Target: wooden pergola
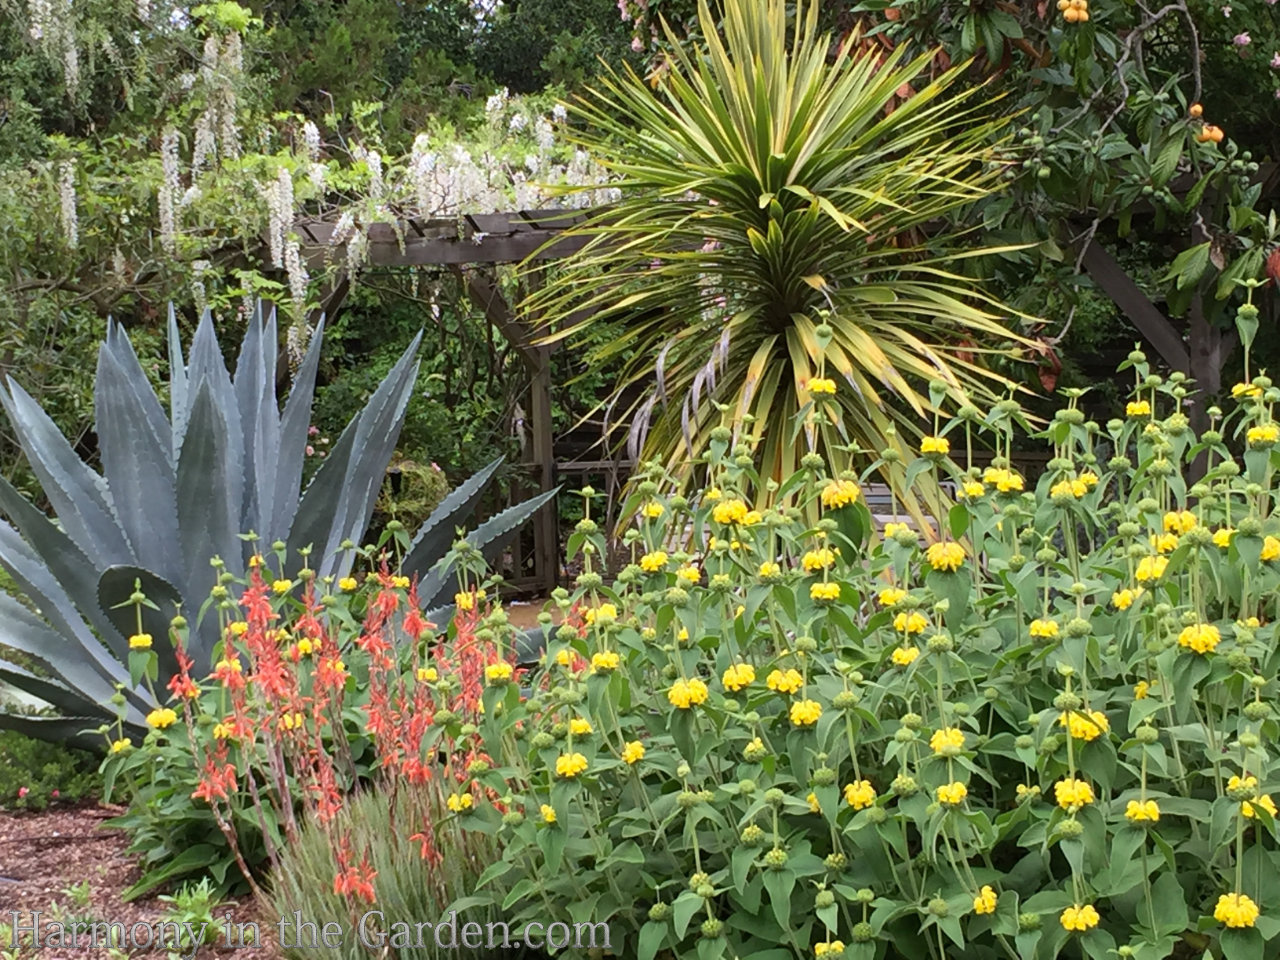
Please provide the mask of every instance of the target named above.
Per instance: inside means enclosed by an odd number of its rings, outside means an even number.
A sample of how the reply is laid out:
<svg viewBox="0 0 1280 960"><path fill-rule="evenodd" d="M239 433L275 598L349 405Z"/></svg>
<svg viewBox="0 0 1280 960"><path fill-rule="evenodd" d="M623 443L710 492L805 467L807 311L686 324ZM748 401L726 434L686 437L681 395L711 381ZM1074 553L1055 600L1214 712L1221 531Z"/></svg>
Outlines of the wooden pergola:
<svg viewBox="0 0 1280 960"><path fill-rule="evenodd" d="M552 416L552 386L550 360L555 347L532 342L533 318L521 317L481 268L490 266L564 257L582 248L589 238L581 235L564 236L565 231L581 223L588 214L582 210L548 209L509 213L471 214L432 219L407 217L393 224L375 223L366 230L368 243L365 265L372 267L445 267L457 277L473 303L516 349L530 373L529 456L519 466L531 475L537 493L552 490L564 474L606 474L614 484L628 465L616 459L557 461ZM303 259L311 269L338 264L321 296L320 312L331 319L340 311L352 283L343 265L344 242L333 242L337 223L321 220L296 221ZM554 502L541 509L533 520L533 576L512 585L546 592L556 586L559 564L557 513Z"/></svg>

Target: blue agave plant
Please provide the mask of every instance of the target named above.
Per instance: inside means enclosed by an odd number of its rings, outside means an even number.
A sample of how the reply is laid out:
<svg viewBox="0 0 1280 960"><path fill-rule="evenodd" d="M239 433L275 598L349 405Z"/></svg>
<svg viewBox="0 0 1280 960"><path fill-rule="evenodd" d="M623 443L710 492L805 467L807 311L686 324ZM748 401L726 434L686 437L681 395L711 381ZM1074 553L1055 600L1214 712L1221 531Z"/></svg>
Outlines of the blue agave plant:
<svg viewBox="0 0 1280 960"><path fill-rule="evenodd" d="M243 340L234 375L225 367L210 315L205 313L185 359L172 309L169 318L170 412L166 415L123 328L111 322L99 352L95 388L95 415L102 474L83 462L42 409L11 377L0 401L58 520L52 521L0 477L0 562L30 603L0 592L0 647L10 647L39 663L42 676L0 659L0 679L61 711L60 717L0 712L0 727L100 748L103 742L88 731L118 715L109 700L121 688L127 726L140 733L154 701L147 689L129 682L128 637L137 631L136 606L128 601L139 585L152 605L142 608L143 632L165 638L170 617L179 609L193 622L189 653L204 666L219 638L216 617L194 621L218 574L209 561L219 556L229 572L241 576L255 547L243 534L255 533L258 544L284 542L291 556L310 546L308 564L320 578L349 573L354 553L339 546L364 535L400 432L418 371L416 337L361 411L355 415L303 490L303 464L324 324L316 330L281 411L276 394L276 318L258 309ZM441 605L450 592L445 571L436 569L500 463L499 458L452 492L415 534L401 567L405 574L419 577L419 600L428 609ZM553 496L554 490L507 509L474 530L467 539L492 561L517 527ZM159 691L178 667L171 645L158 642Z"/></svg>

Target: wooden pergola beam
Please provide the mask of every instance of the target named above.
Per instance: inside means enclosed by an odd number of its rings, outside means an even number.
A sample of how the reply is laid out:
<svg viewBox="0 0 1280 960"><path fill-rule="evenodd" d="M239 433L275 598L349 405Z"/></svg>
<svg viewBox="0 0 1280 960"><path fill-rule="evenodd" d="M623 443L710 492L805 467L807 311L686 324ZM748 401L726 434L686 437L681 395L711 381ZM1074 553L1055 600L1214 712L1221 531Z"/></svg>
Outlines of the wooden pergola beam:
<svg viewBox="0 0 1280 960"><path fill-rule="evenodd" d="M557 259L580 250L589 240L588 236L563 236L565 231L583 221L587 215L584 211L549 210L490 214L475 214L447 219L406 218L397 224L377 223L367 227L367 262L374 266L456 266L522 262L531 258L536 260ZM325 221L299 221L294 227L302 239L302 255L309 266L317 266L340 255L345 249L345 242L333 242L336 223Z"/></svg>
<svg viewBox="0 0 1280 960"><path fill-rule="evenodd" d="M1104 248L1092 239L1082 254L1081 262L1084 269L1098 286L1143 335L1170 368L1191 374L1191 358L1181 333Z"/></svg>

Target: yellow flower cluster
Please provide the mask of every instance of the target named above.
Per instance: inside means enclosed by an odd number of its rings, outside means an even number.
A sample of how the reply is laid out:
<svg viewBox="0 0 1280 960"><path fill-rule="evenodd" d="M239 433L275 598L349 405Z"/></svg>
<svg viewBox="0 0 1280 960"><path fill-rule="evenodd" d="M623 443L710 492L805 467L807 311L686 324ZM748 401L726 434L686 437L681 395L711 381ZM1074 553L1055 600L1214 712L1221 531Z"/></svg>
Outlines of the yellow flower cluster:
<svg viewBox="0 0 1280 960"><path fill-rule="evenodd" d="M485 669L485 673L487 681L492 684L502 684L510 681L513 675L513 668L511 664L503 662L488 665Z"/></svg>
<svg viewBox="0 0 1280 960"><path fill-rule="evenodd" d="M1235 892L1221 895L1214 910L1214 919L1230 928L1253 928L1260 914L1260 910L1254 901L1245 894Z"/></svg>
<svg viewBox="0 0 1280 960"><path fill-rule="evenodd" d="M844 942L837 940L827 942L822 942L815 944L814 949L815 957L822 957L839 958L844 955L846 948Z"/></svg>
<svg viewBox="0 0 1280 960"><path fill-rule="evenodd" d="M983 496L986 489L983 483L975 480L966 480L961 484L959 489L963 498L969 500L975 500Z"/></svg>
<svg viewBox="0 0 1280 960"><path fill-rule="evenodd" d="M1119 610L1126 610L1130 608L1134 602L1143 592L1142 588L1130 589L1132 588L1124 588L1112 594L1111 603Z"/></svg>
<svg viewBox="0 0 1280 960"><path fill-rule="evenodd" d="M1264 562L1270 562L1280 558L1280 538L1268 535L1264 539L1260 559Z"/></svg>
<svg viewBox="0 0 1280 960"><path fill-rule="evenodd" d="M1152 409L1149 401L1143 400L1129 401L1126 406L1126 415L1131 418L1148 417L1152 415Z"/></svg>
<svg viewBox="0 0 1280 960"><path fill-rule="evenodd" d="M810 590L810 596L812 600L823 602L833 602L839 599L841 591L840 584L833 582L818 582L811 585Z"/></svg>
<svg viewBox="0 0 1280 960"><path fill-rule="evenodd" d="M642 570L649 573L658 572L664 570L668 561L668 555L663 551L654 551L641 556L639 563Z"/></svg>
<svg viewBox="0 0 1280 960"><path fill-rule="evenodd" d="M1072 932L1084 932L1097 926L1100 920L1097 910L1091 905L1071 905L1063 911L1060 917L1061 926L1066 930Z"/></svg>
<svg viewBox="0 0 1280 960"><path fill-rule="evenodd" d="M804 554L801 561L804 571L808 573L829 568L835 561L835 553L829 548L823 547L816 550L809 551Z"/></svg>
<svg viewBox="0 0 1280 960"><path fill-rule="evenodd" d="M804 679L800 672L793 668L789 668L784 672L777 669L770 672L766 679L766 686L771 690L786 694L792 694L800 690L804 684Z"/></svg>
<svg viewBox="0 0 1280 960"><path fill-rule="evenodd" d="M790 721L796 727L813 726L822 715L822 707L818 702L810 699L803 699L792 704L790 711Z"/></svg>
<svg viewBox="0 0 1280 960"><path fill-rule="evenodd" d="M1275 445L1280 439L1280 426L1274 423L1266 423L1248 428L1246 435L1246 440L1249 447L1254 448L1263 448Z"/></svg>
<svg viewBox="0 0 1280 960"><path fill-rule="evenodd" d="M584 614L584 620L588 625L599 624L603 626L617 621L618 611L615 603L601 603L597 608L588 608Z"/></svg>
<svg viewBox="0 0 1280 960"><path fill-rule="evenodd" d="M1145 801L1129 800L1126 806L1125 816L1131 823L1154 823L1160 820L1160 811L1156 801L1150 799Z"/></svg>
<svg viewBox="0 0 1280 960"><path fill-rule="evenodd" d="M926 552L926 558L928 562L935 571L954 572L965 562L965 551L958 543L952 542L932 544Z"/></svg>
<svg viewBox="0 0 1280 960"><path fill-rule="evenodd" d="M846 803L856 811L869 807L875 803L877 794L871 782L864 779L847 784L844 789L844 796Z"/></svg>
<svg viewBox="0 0 1280 960"><path fill-rule="evenodd" d="M153 641L152 636L148 633L140 633L129 636L128 645L130 650L143 651L151 649Z"/></svg>
<svg viewBox="0 0 1280 960"><path fill-rule="evenodd" d="M811 394L818 395L834 395L836 391L836 384L834 380L829 378L814 378L809 381L808 389Z"/></svg>
<svg viewBox="0 0 1280 960"><path fill-rule="evenodd" d="M738 692L756 680L755 670L751 664L733 664L724 671L722 682L727 691Z"/></svg>
<svg viewBox="0 0 1280 960"><path fill-rule="evenodd" d="M572 717L569 722L569 727L570 733L576 736L585 736L591 734L593 730L591 723L587 719L579 717Z"/></svg>
<svg viewBox="0 0 1280 960"><path fill-rule="evenodd" d="M749 512L747 505L740 499L734 498L717 503L712 512L713 518L716 522L723 525L742 524Z"/></svg>
<svg viewBox="0 0 1280 960"><path fill-rule="evenodd" d="M1054 484L1050 489L1050 497L1056 500L1069 499L1080 499L1088 493L1090 487L1083 481L1075 477L1074 479L1064 479Z"/></svg>
<svg viewBox="0 0 1280 960"><path fill-rule="evenodd" d="M848 479L830 480L823 488L821 492L821 501L823 506L829 509L838 509L855 502L860 494L860 488L856 482Z"/></svg>
<svg viewBox="0 0 1280 960"><path fill-rule="evenodd" d="M540 807L540 814L544 822L548 824L555 824L557 820L557 816L553 806L543 803Z"/></svg>
<svg viewBox="0 0 1280 960"><path fill-rule="evenodd" d="M358 586L357 580L353 577L348 576L338 579L338 585L339 589L344 592L352 592L356 590Z"/></svg>
<svg viewBox="0 0 1280 960"><path fill-rule="evenodd" d="M910 666L920 656L920 651L917 646L911 645L909 646L900 646L894 649L891 655L891 659L894 665L902 667Z"/></svg>
<svg viewBox="0 0 1280 960"><path fill-rule="evenodd" d="M641 510L642 515L649 519L656 519L662 516L665 512L665 508L662 504L655 500L651 500L644 504Z"/></svg>
<svg viewBox="0 0 1280 960"><path fill-rule="evenodd" d="M887 587L880 590L877 597L878 604L882 607L890 607L902 602L907 596L907 591L899 588Z"/></svg>
<svg viewBox="0 0 1280 960"><path fill-rule="evenodd" d="M588 768L588 762L585 756L579 752L570 754L563 754L556 759L555 770L557 776L568 779L575 778Z"/></svg>
<svg viewBox="0 0 1280 960"><path fill-rule="evenodd" d="M702 680L695 678L687 681L679 679L668 692L668 700L674 706L680 709L687 709L705 702L708 696L708 688Z"/></svg>
<svg viewBox="0 0 1280 960"><path fill-rule="evenodd" d="M1162 519L1163 530L1167 533L1172 533L1180 536L1189 532L1197 526L1198 520L1194 513L1188 510L1172 511L1165 513Z"/></svg>
<svg viewBox="0 0 1280 960"><path fill-rule="evenodd" d="M926 436L922 438L920 449L922 454L927 456L932 455L937 455L946 456L950 451L950 447L949 440L944 437L934 436Z"/></svg>
<svg viewBox="0 0 1280 960"><path fill-rule="evenodd" d="M964 750L965 742L965 733L956 727L945 727L935 731L930 740L930 746L934 753L943 756L955 756Z"/></svg>
<svg viewBox="0 0 1280 960"><path fill-rule="evenodd" d="M177 716L175 711L170 708L157 708L149 713L146 718L147 725L159 730L163 730L177 722Z"/></svg>
<svg viewBox="0 0 1280 960"><path fill-rule="evenodd" d="M1095 797L1091 785L1082 780L1071 778L1064 778L1055 785L1055 799L1059 807L1070 812L1074 812L1094 802Z"/></svg>
<svg viewBox="0 0 1280 960"><path fill-rule="evenodd" d="M472 809L474 802L473 796L469 793L452 794L447 798L446 803L449 810L456 813Z"/></svg>
<svg viewBox="0 0 1280 960"><path fill-rule="evenodd" d="M1024 480L1020 475L1006 468L989 467L983 473L983 482L990 486L994 486L999 493L1015 493L1024 491Z"/></svg>
<svg viewBox="0 0 1280 960"><path fill-rule="evenodd" d="M1135 579L1140 583L1152 582L1160 579L1166 571L1169 560L1163 556L1148 556L1141 559L1138 564L1135 574Z"/></svg>
<svg viewBox="0 0 1280 960"><path fill-rule="evenodd" d="M630 765L634 765L645 757L645 747L639 740L627 742L622 752L622 757L623 761Z"/></svg>
<svg viewBox="0 0 1280 960"><path fill-rule="evenodd" d="M1152 548L1159 554L1169 554L1175 551L1180 543L1179 538L1176 534L1170 533L1153 534L1150 539Z"/></svg>
<svg viewBox="0 0 1280 960"><path fill-rule="evenodd" d="M603 651L593 654L591 660L592 668L598 672L608 672L616 670L620 665L620 658L618 653L611 651Z"/></svg>
<svg viewBox="0 0 1280 960"><path fill-rule="evenodd" d="M1078 711L1064 711L1059 717L1059 725L1068 729L1070 736L1074 739L1090 742L1109 730L1109 722L1104 713L1095 710L1086 714Z"/></svg>
<svg viewBox="0 0 1280 960"><path fill-rule="evenodd" d="M954 781L950 783L942 785L936 788L935 797L940 804L950 807L960 806L968 796L967 786L963 783L958 781Z"/></svg>
<svg viewBox="0 0 1280 960"><path fill-rule="evenodd" d="M1205 654L1213 651L1220 642L1220 632L1216 626L1203 624L1196 624L1184 628L1180 633L1178 639L1179 646L1190 649L1197 654Z"/></svg>
<svg viewBox="0 0 1280 960"><path fill-rule="evenodd" d="M973 908L975 913L981 915L991 914L995 912L998 902L998 897L993 888L989 885L984 885L980 890L978 894L973 901Z"/></svg>
<svg viewBox="0 0 1280 960"><path fill-rule="evenodd" d="M1045 639L1052 639L1057 638L1060 634L1060 629L1058 623L1052 620L1037 618L1031 622L1029 629L1029 633L1032 638Z"/></svg>
<svg viewBox="0 0 1280 960"><path fill-rule="evenodd" d="M893 626L899 632L907 634L920 634L928 627L928 621L924 614L918 611L904 612L897 613L894 619Z"/></svg>

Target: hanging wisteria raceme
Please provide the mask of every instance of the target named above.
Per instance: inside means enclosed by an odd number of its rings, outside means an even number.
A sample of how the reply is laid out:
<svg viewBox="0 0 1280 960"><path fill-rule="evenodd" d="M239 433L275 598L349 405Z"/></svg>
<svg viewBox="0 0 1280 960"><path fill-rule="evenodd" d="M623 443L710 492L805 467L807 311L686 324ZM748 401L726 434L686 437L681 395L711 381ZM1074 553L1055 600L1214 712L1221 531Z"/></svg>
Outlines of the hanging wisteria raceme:
<svg viewBox="0 0 1280 960"><path fill-rule="evenodd" d="M78 245L79 231L75 179L75 160L65 160L60 164L59 175L60 215L63 232L68 248L75 249Z"/></svg>
<svg viewBox="0 0 1280 960"><path fill-rule="evenodd" d="M178 131L169 127L162 136L161 155L163 176L158 195L161 245L167 254L174 255L177 249L177 225L175 213L176 198L180 188L179 155L179 144Z"/></svg>
<svg viewBox="0 0 1280 960"><path fill-rule="evenodd" d="M295 313L299 318L304 319L309 278L308 272L302 262L300 248L298 242L292 238L285 242L285 260L284 265L288 279L291 298Z"/></svg>

